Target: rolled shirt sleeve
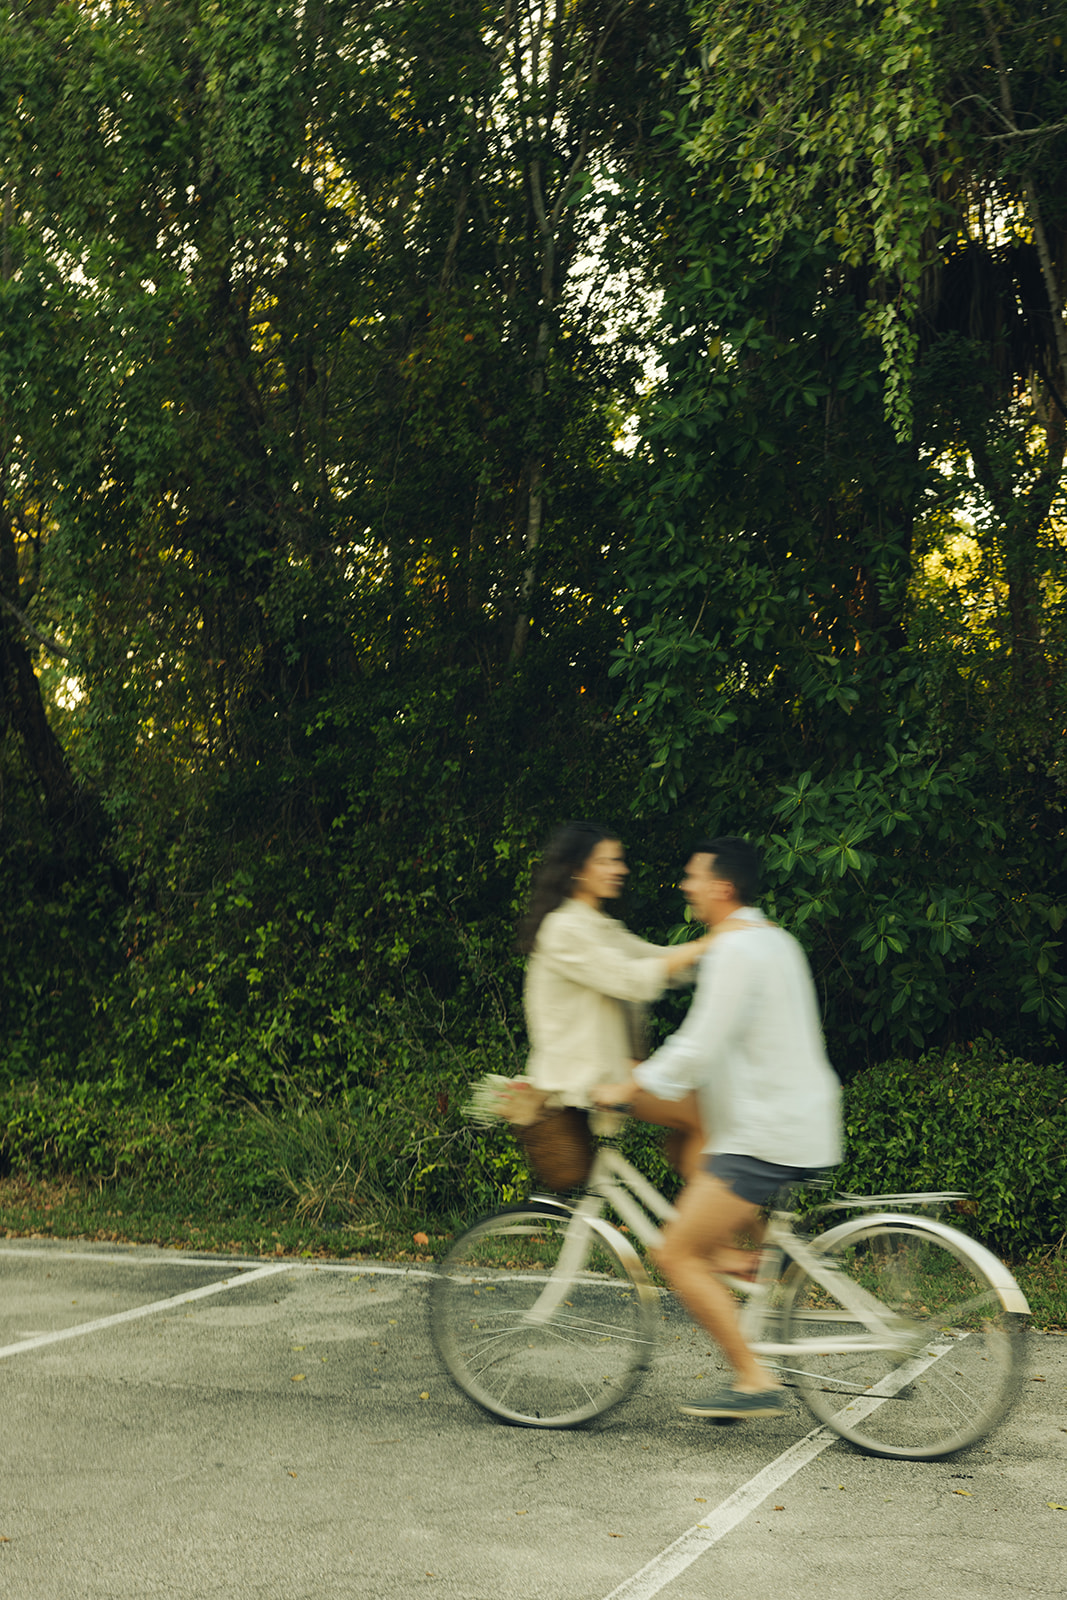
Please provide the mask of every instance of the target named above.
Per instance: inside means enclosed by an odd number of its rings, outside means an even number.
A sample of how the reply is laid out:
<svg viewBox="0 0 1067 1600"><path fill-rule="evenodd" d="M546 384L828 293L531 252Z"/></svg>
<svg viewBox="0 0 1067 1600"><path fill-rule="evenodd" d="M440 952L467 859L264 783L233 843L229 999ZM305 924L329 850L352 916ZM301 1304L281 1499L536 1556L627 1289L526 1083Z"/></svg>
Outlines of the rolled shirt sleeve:
<svg viewBox="0 0 1067 1600"><path fill-rule="evenodd" d="M665 950L649 945L599 913L594 913L603 927L590 927L585 919L547 918L537 944L537 958L540 964L557 977L621 1001L651 1002L667 987L668 979Z"/></svg>

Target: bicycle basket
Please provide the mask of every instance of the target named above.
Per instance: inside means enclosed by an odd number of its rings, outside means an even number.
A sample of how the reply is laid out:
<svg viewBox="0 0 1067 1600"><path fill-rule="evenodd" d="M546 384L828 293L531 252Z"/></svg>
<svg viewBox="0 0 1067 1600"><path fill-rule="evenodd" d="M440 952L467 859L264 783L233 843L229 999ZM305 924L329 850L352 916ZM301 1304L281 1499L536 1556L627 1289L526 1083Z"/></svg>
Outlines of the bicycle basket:
<svg viewBox="0 0 1067 1600"><path fill-rule="evenodd" d="M587 1112L574 1106L547 1110L538 1120L527 1126L512 1125L512 1132L522 1145L541 1184L554 1192L563 1192L582 1185L588 1177L593 1159L593 1143Z"/></svg>

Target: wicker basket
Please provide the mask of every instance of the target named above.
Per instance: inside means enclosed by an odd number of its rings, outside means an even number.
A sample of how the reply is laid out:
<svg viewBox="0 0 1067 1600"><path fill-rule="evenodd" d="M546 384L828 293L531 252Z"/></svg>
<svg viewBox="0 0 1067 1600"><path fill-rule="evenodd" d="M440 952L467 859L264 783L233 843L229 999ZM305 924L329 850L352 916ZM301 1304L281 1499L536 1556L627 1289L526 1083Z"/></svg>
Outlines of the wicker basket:
<svg viewBox="0 0 1067 1600"><path fill-rule="evenodd" d="M594 1153L588 1113L576 1107L564 1107L546 1111L538 1120L527 1126L513 1125L512 1131L523 1146L541 1184L554 1192L564 1192L584 1184L590 1172Z"/></svg>

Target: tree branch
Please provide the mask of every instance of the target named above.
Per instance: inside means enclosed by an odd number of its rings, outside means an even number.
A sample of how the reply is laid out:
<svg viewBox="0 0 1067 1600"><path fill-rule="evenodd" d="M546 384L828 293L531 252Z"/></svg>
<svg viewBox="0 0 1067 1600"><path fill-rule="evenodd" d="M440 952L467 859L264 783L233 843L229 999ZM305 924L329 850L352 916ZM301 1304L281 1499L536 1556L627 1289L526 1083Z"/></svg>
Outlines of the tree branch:
<svg viewBox="0 0 1067 1600"><path fill-rule="evenodd" d="M52 654L64 660L71 660L71 653L58 644L54 638L50 639L38 631L29 621L25 614L5 596L0 595L0 605L16 619L24 632Z"/></svg>
<svg viewBox="0 0 1067 1600"><path fill-rule="evenodd" d="M1062 378L1067 382L1067 324L1052 255L1043 224L1036 186L1032 173L1023 172L1023 188L1054 326L1056 347ZM980 0L980 8L984 17L998 75L1003 118L1012 133L1018 132L1009 79L999 38L993 23L988 0Z"/></svg>

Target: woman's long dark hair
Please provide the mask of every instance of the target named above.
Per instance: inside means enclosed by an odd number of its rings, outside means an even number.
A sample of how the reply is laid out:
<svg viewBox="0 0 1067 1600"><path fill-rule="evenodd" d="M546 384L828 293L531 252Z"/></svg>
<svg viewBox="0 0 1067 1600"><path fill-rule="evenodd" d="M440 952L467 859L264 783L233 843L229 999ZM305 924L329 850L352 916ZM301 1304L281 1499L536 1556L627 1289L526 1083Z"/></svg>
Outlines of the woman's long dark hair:
<svg viewBox="0 0 1067 1600"><path fill-rule="evenodd" d="M522 953L529 954L533 949L542 920L572 895L574 879L598 844L606 840L616 840L618 835L591 821L571 821L557 828L548 840L540 863L534 874L530 902L518 928L517 946Z"/></svg>

